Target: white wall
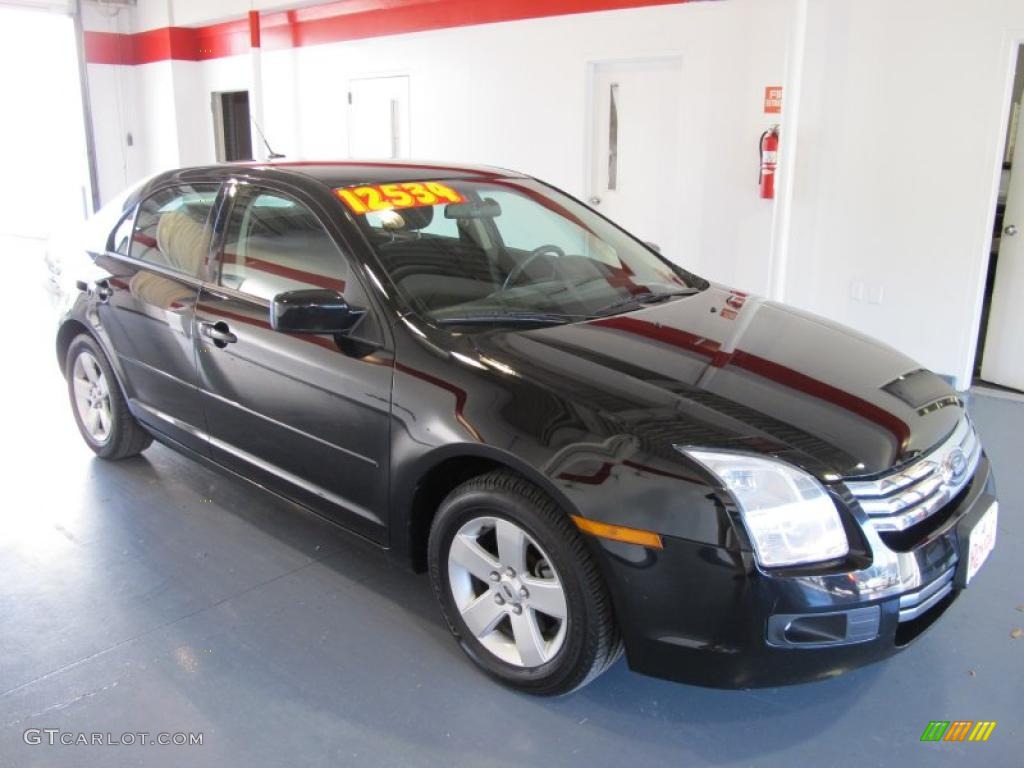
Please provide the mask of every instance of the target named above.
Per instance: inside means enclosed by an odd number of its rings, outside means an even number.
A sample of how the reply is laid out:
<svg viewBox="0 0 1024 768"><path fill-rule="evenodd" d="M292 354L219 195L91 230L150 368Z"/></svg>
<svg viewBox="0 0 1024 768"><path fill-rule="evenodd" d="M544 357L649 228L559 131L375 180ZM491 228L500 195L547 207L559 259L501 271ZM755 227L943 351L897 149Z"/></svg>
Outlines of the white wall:
<svg viewBox="0 0 1024 768"><path fill-rule="evenodd" d="M110 199L126 186L144 175L146 164L140 153L136 125L138 110L136 88L137 68L88 63L87 72L92 118L99 192L101 201ZM83 26L88 30L116 34L128 34L136 29L133 11L127 8L109 9L89 3L82 3ZM125 138L130 131L133 135L133 146L129 147Z"/></svg>
<svg viewBox="0 0 1024 768"><path fill-rule="evenodd" d="M1024 3L1005 0L869 0L843 2L812 0L810 7L790 247L784 299L883 339L940 373L955 376L960 387L968 387L989 244L1014 53L1013 37L1024 38ZM881 305L852 299L851 284L856 281L884 291Z"/></svg>
<svg viewBox="0 0 1024 768"><path fill-rule="evenodd" d="M702 274L754 291L766 291L772 205L757 198L755 140L771 119L761 114L762 87L782 81L785 63L784 33L790 0L730 0L482 25L263 53L265 133L274 149L293 158L346 158L346 83L350 77L397 72L410 74L412 153L415 157L492 164L532 173L579 195L584 195L587 64L597 60L679 54L683 59L683 103L687 172L682 179L666 179L665 193L678 197L678 226L687 234L678 261ZM163 62L128 68L92 65L91 69L131 69L136 80L135 145L131 180L176 165L214 161L210 92L250 88L251 69L247 55L202 62ZM225 0L203 6L177 0L169 12L160 4L142 1L138 10L140 29L171 17L176 25L243 16L249 4ZM112 184L106 181L102 194L110 197Z"/></svg>
<svg viewBox="0 0 1024 768"><path fill-rule="evenodd" d="M965 386L969 381L989 238L1015 35L1024 39L1024 1L1003 0L809 0L807 30L789 238L778 243L787 255L782 298L883 339ZM666 182L679 200L678 225L686 235L677 261L711 278L762 294L769 289L773 205L757 197L755 140L774 117L761 114L763 87L783 83L798 0L725 0L475 26L263 53L264 129L274 149L293 158L335 158L347 156L345 84L350 77L390 73L410 74L412 153L419 158L487 163L521 169L583 196L586 77L588 61L676 54L683 59L686 174ZM125 153L105 107L97 135L104 198L122 184L166 167L214 161L210 91L250 88L251 66L247 55L204 62L168 62L125 68L90 65L94 101L110 105L111 71L122 70L132 104L121 105L136 145ZM135 31L165 24L198 24L243 17L252 5L244 0L141 0L130 20ZM850 286L860 283L865 297L881 292L881 303L854 300Z"/></svg>

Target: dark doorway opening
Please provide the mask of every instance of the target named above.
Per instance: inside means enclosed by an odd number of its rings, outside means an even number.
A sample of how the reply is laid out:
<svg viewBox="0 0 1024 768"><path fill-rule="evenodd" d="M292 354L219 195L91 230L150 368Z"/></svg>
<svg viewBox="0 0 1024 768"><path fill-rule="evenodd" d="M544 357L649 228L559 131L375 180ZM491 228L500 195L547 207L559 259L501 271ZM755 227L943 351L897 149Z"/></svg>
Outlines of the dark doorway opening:
<svg viewBox="0 0 1024 768"><path fill-rule="evenodd" d="M253 160L249 100L249 91L213 92L212 99L216 145L216 159L221 162Z"/></svg>

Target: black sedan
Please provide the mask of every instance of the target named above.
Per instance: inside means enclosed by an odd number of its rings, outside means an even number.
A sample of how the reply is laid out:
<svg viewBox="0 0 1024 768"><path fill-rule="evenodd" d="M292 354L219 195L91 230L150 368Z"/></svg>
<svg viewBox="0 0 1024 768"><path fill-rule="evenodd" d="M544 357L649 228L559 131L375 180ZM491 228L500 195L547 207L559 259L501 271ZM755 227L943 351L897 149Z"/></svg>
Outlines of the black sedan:
<svg viewBox="0 0 1024 768"><path fill-rule="evenodd" d="M997 510L989 464L959 397L943 380L893 349L815 316L708 282L677 265L575 199L534 178L503 170L449 165L347 162L217 166L162 173L124 194L96 215L81 252L62 257L66 291L55 345L81 435L99 457L114 460L138 454L154 439L298 503L430 573L442 613L470 659L500 682L536 694L564 694L594 679L624 652L633 670L705 686L750 687L824 678L891 654L911 642L957 599L994 545Z"/></svg>

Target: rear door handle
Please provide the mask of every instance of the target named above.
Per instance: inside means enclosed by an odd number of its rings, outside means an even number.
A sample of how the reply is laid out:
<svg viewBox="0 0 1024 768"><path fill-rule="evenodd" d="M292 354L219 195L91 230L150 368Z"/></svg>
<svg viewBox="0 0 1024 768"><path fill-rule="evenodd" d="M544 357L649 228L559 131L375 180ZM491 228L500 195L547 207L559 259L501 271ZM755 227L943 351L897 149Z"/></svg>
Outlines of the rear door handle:
<svg viewBox="0 0 1024 768"><path fill-rule="evenodd" d="M227 344L237 342L237 336L231 332L226 322L219 321L214 323L208 322L200 322L199 327L200 335L211 340L217 348L224 348Z"/></svg>

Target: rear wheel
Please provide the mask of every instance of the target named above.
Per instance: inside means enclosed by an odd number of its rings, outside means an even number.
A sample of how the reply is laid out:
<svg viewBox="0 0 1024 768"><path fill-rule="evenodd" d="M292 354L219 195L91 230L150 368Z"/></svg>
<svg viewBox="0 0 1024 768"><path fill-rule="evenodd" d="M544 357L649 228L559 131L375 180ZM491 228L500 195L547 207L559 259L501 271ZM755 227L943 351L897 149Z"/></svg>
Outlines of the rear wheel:
<svg viewBox="0 0 1024 768"><path fill-rule="evenodd" d="M73 413L80 432L87 445L101 458L114 460L136 455L152 444L152 437L137 422L129 411L123 395L107 359L102 350L93 338L86 334L81 334L72 341L66 358L65 373Z"/></svg>
<svg viewBox="0 0 1024 768"><path fill-rule="evenodd" d="M454 490L441 505L432 527L428 551L433 586L449 626L470 658L491 676L516 689L540 695L564 694L583 686L603 672L619 657L622 648L606 589L581 536L562 511L539 489L514 473L498 471L468 481Z"/></svg>

